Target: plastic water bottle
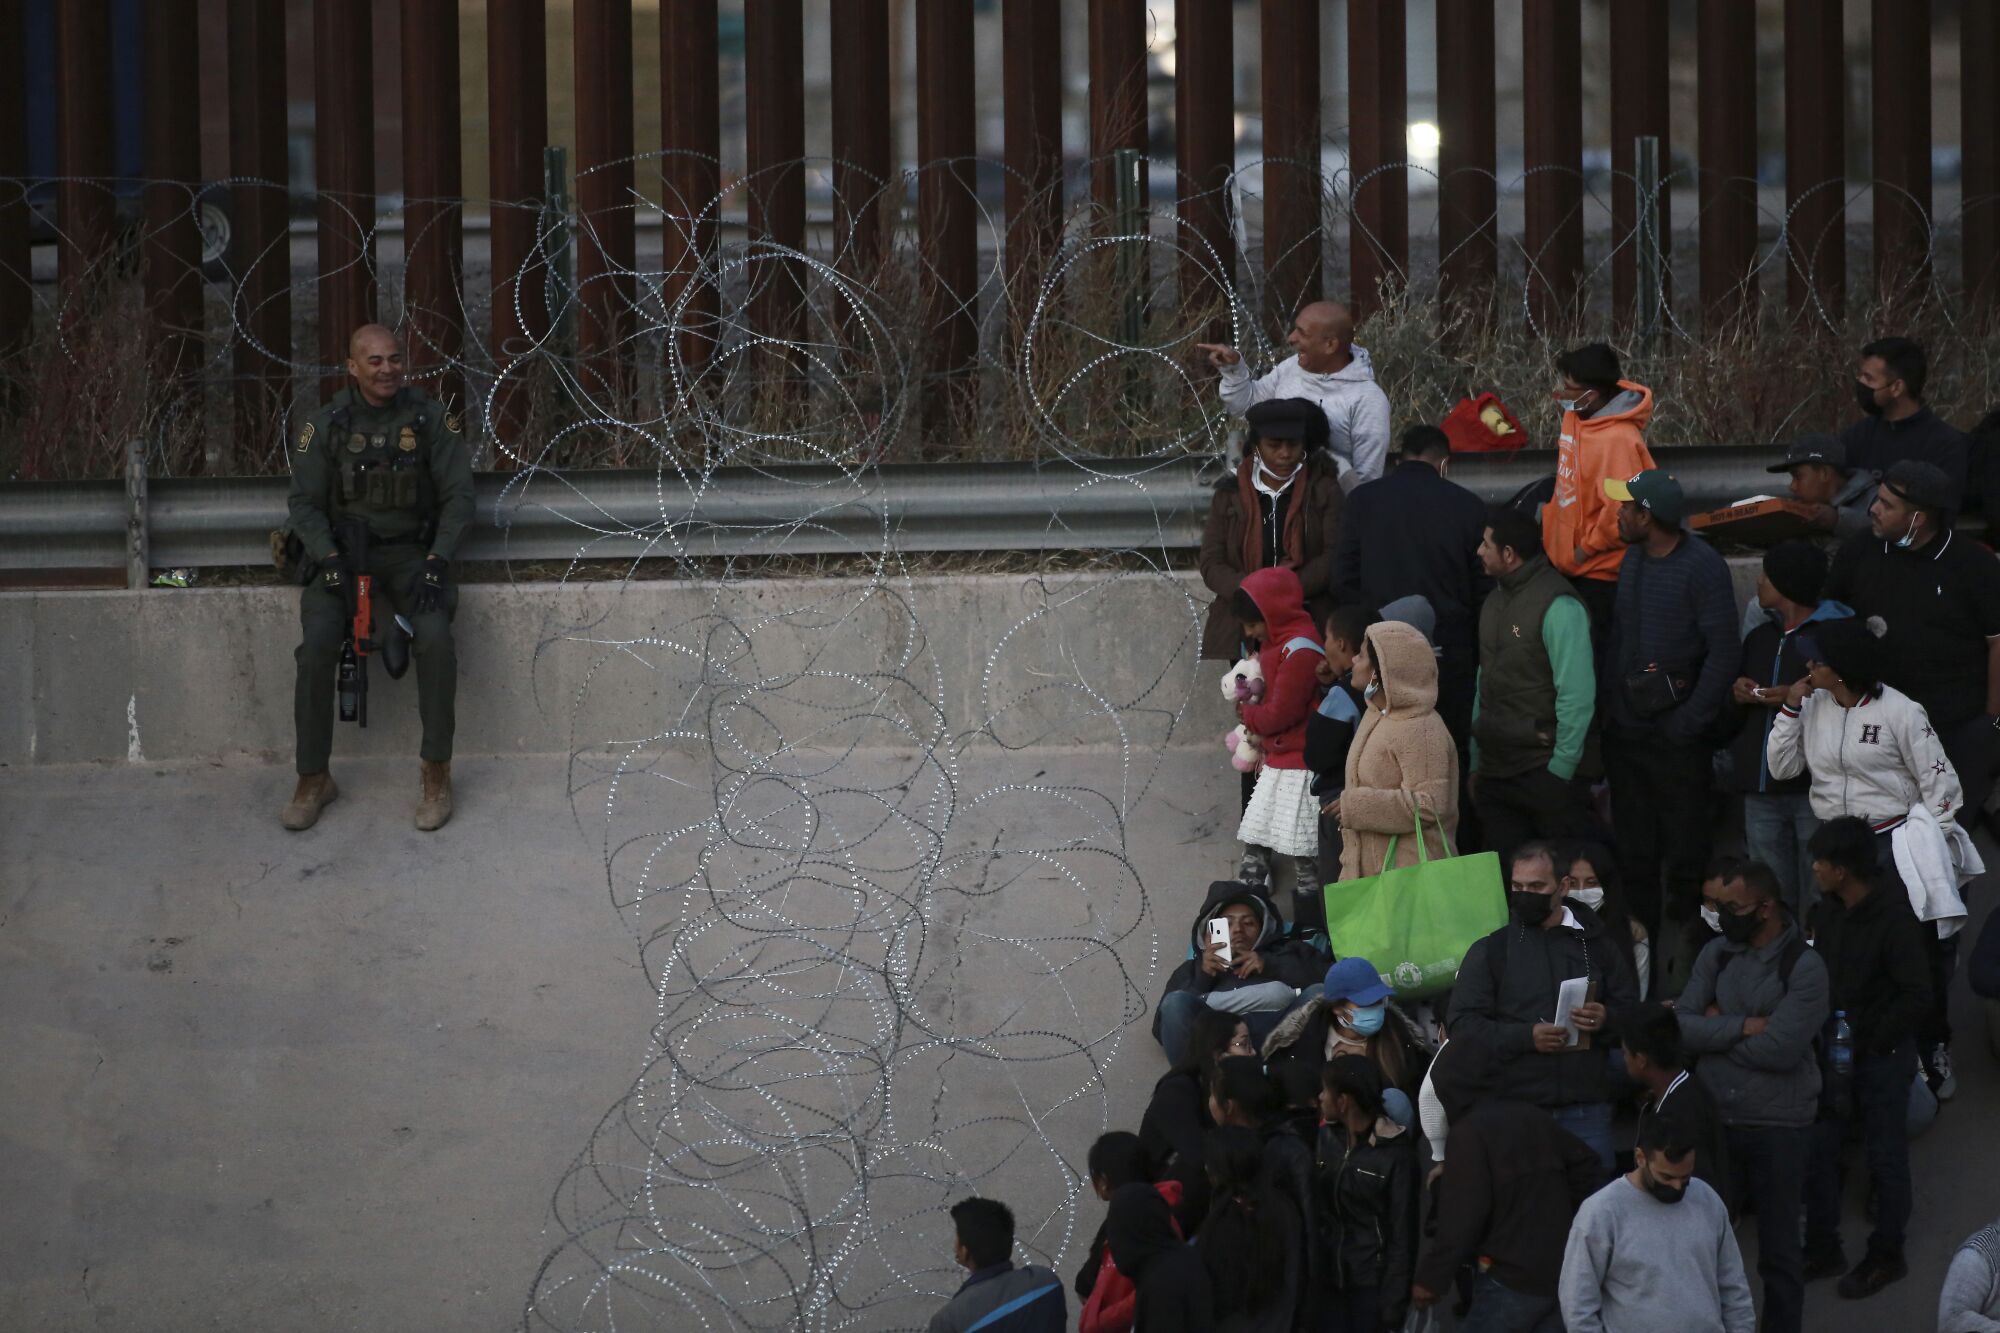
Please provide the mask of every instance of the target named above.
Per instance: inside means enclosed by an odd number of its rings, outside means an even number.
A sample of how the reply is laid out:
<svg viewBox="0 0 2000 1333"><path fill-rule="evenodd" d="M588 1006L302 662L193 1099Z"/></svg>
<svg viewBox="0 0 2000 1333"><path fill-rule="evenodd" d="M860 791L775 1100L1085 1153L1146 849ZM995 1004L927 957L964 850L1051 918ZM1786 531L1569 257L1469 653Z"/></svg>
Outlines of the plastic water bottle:
<svg viewBox="0 0 2000 1333"><path fill-rule="evenodd" d="M1844 1010L1835 1011L1830 1052L1830 1062L1835 1076L1843 1082L1851 1080L1853 1074L1854 1058L1853 1035Z"/></svg>

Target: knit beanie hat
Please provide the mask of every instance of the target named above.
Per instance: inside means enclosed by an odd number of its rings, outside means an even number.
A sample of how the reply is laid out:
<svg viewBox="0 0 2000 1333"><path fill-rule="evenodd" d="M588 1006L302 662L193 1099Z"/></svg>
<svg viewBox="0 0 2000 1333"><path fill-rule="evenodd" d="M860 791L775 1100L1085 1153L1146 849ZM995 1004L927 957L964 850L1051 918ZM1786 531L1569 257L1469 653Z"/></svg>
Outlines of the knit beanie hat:
<svg viewBox="0 0 2000 1333"><path fill-rule="evenodd" d="M1880 617L1869 617L1866 621L1853 617L1844 617L1819 624L1815 637L1817 658L1853 686L1870 688L1881 681L1883 655L1880 638L1886 628Z"/></svg>
<svg viewBox="0 0 2000 1333"><path fill-rule="evenodd" d="M1780 595L1806 607L1818 606L1828 567L1827 557L1817 545L1800 540L1782 542L1769 550L1763 559L1763 572Z"/></svg>

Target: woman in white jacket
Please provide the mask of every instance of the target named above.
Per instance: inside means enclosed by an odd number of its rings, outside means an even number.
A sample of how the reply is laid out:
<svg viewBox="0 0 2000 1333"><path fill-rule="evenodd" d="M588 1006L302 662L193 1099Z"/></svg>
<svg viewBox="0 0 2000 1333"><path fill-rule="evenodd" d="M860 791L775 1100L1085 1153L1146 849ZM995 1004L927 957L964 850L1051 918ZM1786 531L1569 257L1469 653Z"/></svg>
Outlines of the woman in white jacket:
<svg viewBox="0 0 2000 1333"><path fill-rule="evenodd" d="M1922 706L1879 680L1879 639L1858 619L1826 621L1817 632L1817 656L1809 664L1808 676L1792 685L1767 739L1767 760L1773 777L1788 778L1810 771L1812 812L1822 821L1844 816L1862 817L1881 836L1903 823L1914 805L1925 804L1943 826L1954 822L1961 797L1960 783Z"/></svg>
<svg viewBox="0 0 2000 1333"><path fill-rule="evenodd" d="M1851 618L1826 622L1818 632L1816 658L1809 663L1808 677L1792 686L1767 739L1767 758L1773 776L1790 777L1809 769L1811 808L1822 822L1846 814L1864 819L1877 834L1878 861L1886 883L1907 891L1921 922L1933 986L1931 1009L1919 1027L1918 1040L1926 1081L1941 1102L1956 1092L1949 1055L1948 999L1958 953L1956 931L1965 921L1958 887L1963 875L1981 870L1968 838L1956 834L1963 789L1923 707L1880 680L1881 649L1873 618L1867 625ZM1899 868L1896 841L1910 834L1912 848L1943 838L1946 851L1938 872L1911 882ZM1970 864L1955 867L1949 848L1960 843ZM1932 829L1910 817L1918 805L1936 822Z"/></svg>

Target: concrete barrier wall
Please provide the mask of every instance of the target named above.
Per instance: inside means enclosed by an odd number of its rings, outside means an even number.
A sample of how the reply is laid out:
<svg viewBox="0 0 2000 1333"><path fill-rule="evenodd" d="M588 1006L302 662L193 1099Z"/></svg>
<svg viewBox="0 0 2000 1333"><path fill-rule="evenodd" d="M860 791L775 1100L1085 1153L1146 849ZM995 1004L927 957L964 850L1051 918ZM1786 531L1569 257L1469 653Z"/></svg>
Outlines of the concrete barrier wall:
<svg viewBox="0 0 2000 1333"><path fill-rule="evenodd" d="M854 710L880 713L917 738L987 730L1006 745L1214 742L1234 723L1195 654L1207 594L1192 577L1142 574L940 577L872 583L865 580L749 580L717 589L670 581L466 586L454 625L460 670L456 743L460 753L556 753L665 736L667 744L704 744L722 708L731 703L790 710L770 727L790 739ZM298 592L282 587L0 594L0 651L13 682L0 696L0 764L291 756ZM371 666L370 727L338 726L335 754L414 755L418 742L414 673L392 682L377 662ZM736 736L747 754L771 737Z"/></svg>
<svg viewBox="0 0 2000 1333"><path fill-rule="evenodd" d="M986 731L1003 745L1215 745L1234 720L1213 683L1220 668L1194 659L1209 594L1191 575L1088 574L1045 577L981 576L894 580L770 580L704 587L677 582L475 585L464 588L455 627L460 667L457 749L466 754L564 753L648 741L667 748L724 744L747 755L861 712L916 740ZM13 683L0 695L0 764L290 757L298 593L287 588L248 588L0 594L0 653ZM337 728L335 754L414 755L419 741L413 676L391 682L377 664L371 671L371 726ZM1735 561L1739 600L1755 587L1755 562ZM768 713L746 733L741 719Z"/></svg>

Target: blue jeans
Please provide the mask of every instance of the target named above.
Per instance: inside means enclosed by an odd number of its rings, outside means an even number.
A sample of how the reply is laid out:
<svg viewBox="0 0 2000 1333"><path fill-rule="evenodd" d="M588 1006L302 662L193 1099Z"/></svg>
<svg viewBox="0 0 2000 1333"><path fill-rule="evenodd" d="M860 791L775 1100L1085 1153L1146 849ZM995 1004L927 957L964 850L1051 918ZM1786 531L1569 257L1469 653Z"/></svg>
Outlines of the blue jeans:
<svg viewBox="0 0 2000 1333"><path fill-rule="evenodd" d="M1908 1148L1909 1089L1919 1067L1914 1039L1907 1039L1889 1055L1857 1056L1854 1068L1854 1103L1851 1119L1822 1121L1814 1125L1805 1191L1807 1248L1818 1254L1840 1249L1841 1186L1839 1165L1843 1140L1848 1130L1857 1131L1875 1198L1875 1225L1867 1247L1870 1254L1902 1255L1913 1200Z"/></svg>
<svg viewBox="0 0 2000 1333"><path fill-rule="evenodd" d="M1724 1131L1738 1198L1756 1200L1759 1259L1758 1272L1765 1286L1761 1333L1801 1333L1805 1290L1802 1251L1798 1221L1805 1185L1811 1126L1765 1127L1731 1126Z"/></svg>
<svg viewBox="0 0 2000 1333"><path fill-rule="evenodd" d="M1158 1038L1169 1063L1179 1064L1197 1016L1209 1006L1206 993L1192 991L1176 991L1163 996L1156 1009L1159 1023ZM1263 1009L1239 1014L1249 1028L1251 1039L1259 1048L1284 1015L1300 1001L1296 998L1283 1007Z"/></svg>
<svg viewBox="0 0 2000 1333"><path fill-rule="evenodd" d="M1744 798L1745 842L1751 857L1770 866L1778 878L1786 905L1802 920L1805 908L1817 897L1807 844L1820 822L1812 811L1808 793L1772 795L1751 793Z"/></svg>
<svg viewBox="0 0 2000 1333"><path fill-rule="evenodd" d="M1483 1274L1475 1279L1470 1309L1458 1326L1459 1333L1563 1333L1564 1327L1557 1298L1528 1295L1511 1290L1489 1275Z"/></svg>
<svg viewBox="0 0 2000 1333"><path fill-rule="evenodd" d="M1610 1103L1578 1103L1553 1108L1551 1114L1557 1126L1580 1140L1598 1154L1605 1178L1609 1179L1615 1168L1613 1136L1613 1109Z"/></svg>

